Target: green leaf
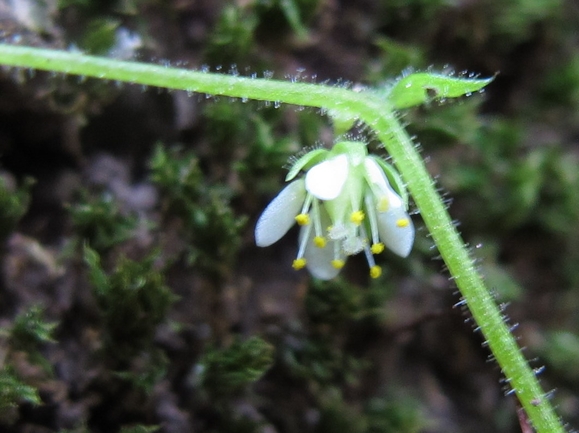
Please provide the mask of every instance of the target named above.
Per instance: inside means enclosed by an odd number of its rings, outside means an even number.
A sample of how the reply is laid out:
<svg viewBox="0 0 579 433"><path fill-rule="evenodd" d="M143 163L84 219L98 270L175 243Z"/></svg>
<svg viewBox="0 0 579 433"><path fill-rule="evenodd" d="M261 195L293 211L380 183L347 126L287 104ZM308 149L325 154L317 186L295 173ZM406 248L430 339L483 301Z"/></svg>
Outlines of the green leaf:
<svg viewBox="0 0 579 433"><path fill-rule="evenodd" d="M427 102L434 99L452 98L470 94L474 92L478 91L490 83L495 78L479 79L471 79L452 77L438 74L428 73L414 73L400 79L392 88L388 96L395 108L407 108Z"/></svg>

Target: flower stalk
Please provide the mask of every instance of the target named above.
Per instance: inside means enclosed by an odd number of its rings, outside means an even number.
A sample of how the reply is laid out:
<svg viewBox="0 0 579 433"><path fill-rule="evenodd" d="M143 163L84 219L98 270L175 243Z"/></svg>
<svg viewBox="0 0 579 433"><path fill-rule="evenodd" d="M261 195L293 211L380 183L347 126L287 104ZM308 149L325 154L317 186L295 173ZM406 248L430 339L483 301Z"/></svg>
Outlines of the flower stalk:
<svg viewBox="0 0 579 433"><path fill-rule="evenodd" d="M22 68L30 68L83 76L218 95L268 101L323 108L343 120L362 121L374 130L393 160L417 206L464 300L502 371L538 433L563 433L565 430L505 323L493 298L484 284L468 251L455 228L412 141L396 117L394 110L420 103L431 97L452 97L478 90L490 81L452 79L431 74L417 74L401 79L390 92L384 95L368 91L360 93L349 89L304 83L292 83L274 80L245 78L87 56L82 54L6 45L0 44L0 64Z"/></svg>

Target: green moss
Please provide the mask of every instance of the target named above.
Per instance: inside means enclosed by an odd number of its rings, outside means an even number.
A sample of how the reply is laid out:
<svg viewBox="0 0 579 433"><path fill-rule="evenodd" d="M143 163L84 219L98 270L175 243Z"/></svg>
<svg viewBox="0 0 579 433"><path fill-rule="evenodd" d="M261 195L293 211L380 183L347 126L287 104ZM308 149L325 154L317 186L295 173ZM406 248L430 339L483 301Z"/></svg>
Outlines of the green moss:
<svg viewBox="0 0 579 433"><path fill-rule="evenodd" d="M84 257L95 297L103 319L103 327L104 351L107 357L116 361L118 365L124 366L134 357L142 352L152 351L153 346L153 337L158 326L165 321L170 306L176 299L169 287L165 286L164 275L154 266L158 255L153 253L141 261L135 261L122 257L118 261L114 269L110 274L106 273L101 264L99 254L87 246L84 251Z"/></svg>
<svg viewBox="0 0 579 433"><path fill-rule="evenodd" d="M14 229L16 225L28 209L30 198L30 189L34 182L31 178L26 179L21 187L15 190L7 185L7 179L0 175L0 241L4 241Z"/></svg>
<svg viewBox="0 0 579 433"><path fill-rule="evenodd" d="M12 369L8 367L0 368L0 423L6 423L11 424L17 419L17 413L13 411L20 403L25 402L35 405L42 403L36 388L26 384L19 379Z"/></svg>
<svg viewBox="0 0 579 433"><path fill-rule="evenodd" d="M423 431L428 423L426 418L422 412L420 403L415 399L405 396L393 396L372 398L366 405L364 410L367 420L367 424L366 433L380 433L384 432L401 433L417 433Z"/></svg>
<svg viewBox="0 0 579 433"><path fill-rule="evenodd" d="M579 337L575 332L569 331L554 331L545 334L543 344L538 348L542 359L546 361L548 365L556 371L558 376L564 377L567 380L573 382L575 386L579 385L579 367L576 361L579 357Z"/></svg>
<svg viewBox="0 0 579 433"><path fill-rule="evenodd" d="M52 369L51 365L41 352L42 347L47 343L54 343L53 335L54 331L57 326L57 322L48 322L43 319L44 313L44 307L37 305L30 308L16 317L11 328L8 332L9 336L10 351L20 351L24 352L28 355L29 361L42 367L46 372L51 373Z"/></svg>
<svg viewBox="0 0 579 433"><path fill-rule="evenodd" d="M376 39L375 44L379 51L378 55L374 56L369 64L366 74L367 79L370 83L378 84L401 74L409 68L422 69L427 66L425 55L422 50L418 45L405 44L384 36L380 36Z"/></svg>
<svg viewBox="0 0 579 433"><path fill-rule="evenodd" d="M235 64L240 65L246 63L254 47L254 32L257 25L257 18L251 9L227 4L221 12L220 16L210 36L206 46L204 56L207 62L213 66L223 66L228 67Z"/></svg>
<svg viewBox="0 0 579 433"><path fill-rule="evenodd" d="M81 48L82 48L89 53L97 55L106 55L116 42L116 32L120 25L121 24L119 20L108 18L101 18L99 19L92 19L85 30L80 43Z"/></svg>
<svg viewBox="0 0 579 433"><path fill-rule="evenodd" d="M287 127L282 122L286 116L286 111L295 108L269 106L265 107L252 102L221 100L207 105L204 110L205 129L212 148L208 159L224 172L232 168L239 174L240 192L252 194L270 194L277 190L280 177L280 168L286 164L291 155L300 151L303 145L310 146L316 142L319 129L322 124L319 116L307 111L299 112L300 124L299 129L292 134L279 133Z"/></svg>
<svg viewBox="0 0 579 433"><path fill-rule="evenodd" d="M138 425L128 426L124 426L121 428L119 433L152 433L156 432L161 428L158 426L150 426L139 424Z"/></svg>
<svg viewBox="0 0 579 433"><path fill-rule="evenodd" d="M541 86L539 96L542 103L551 108L556 107L567 109L571 109L576 112L579 107L579 54L572 55L561 64L554 65L547 73Z"/></svg>
<svg viewBox="0 0 579 433"><path fill-rule="evenodd" d="M364 292L359 288L355 287L343 280L332 281L330 282L313 279L310 284L305 299L305 308L308 318L315 324L320 324L322 323L337 326L348 323L361 317L363 313Z"/></svg>
<svg viewBox="0 0 579 433"><path fill-rule="evenodd" d="M131 238L137 225L137 221L136 217L123 214L120 210L113 196L108 193L104 193L96 197L91 197L87 192L83 192L81 202L74 205L69 206L69 210L76 236L92 248L101 253L107 252L115 246Z"/></svg>
<svg viewBox="0 0 579 433"><path fill-rule="evenodd" d="M541 22L550 21L562 16L563 8L563 0L510 0L508 1L497 1L491 9L494 13L493 20L493 31L504 39L508 43L514 43L530 39L533 33L533 27Z"/></svg>
<svg viewBox="0 0 579 433"><path fill-rule="evenodd" d="M255 336L243 341L238 339L228 347L223 349L209 348L199 361L197 367L199 374L199 384L211 399L216 400L227 399L237 395L262 377L272 365L274 350L273 346L262 339Z"/></svg>
<svg viewBox="0 0 579 433"><path fill-rule="evenodd" d="M260 26L260 31L266 34L274 33L277 35L283 34L286 28L292 29L299 41L307 41L309 34L307 27L307 23L312 19L320 3L320 0L254 0L253 4L259 16Z"/></svg>
<svg viewBox="0 0 579 433"><path fill-rule="evenodd" d="M362 370L368 366L367 362L344 351L336 342L334 338L339 336L319 335L310 336L297 334L293 342L282 348L282 358L284 363L288 368L292 376L324 388L331 386L339 386L356 383Z"/></svg>
<svg viewBox="0 0 579 433"><path fill-rule="evenodd" d="M151 180L158 185L165 199L163 203L166 215L180 218L183 224L182 234L187 240L186 260L190 265L194 265L212 277L220 277L229 273L241 244L241 230L244 226L246 219L235 214L230 206L231 191L222 184L209 184L201 171L196 157L191 153L185 153L176 149L168 150L158 146L151 160Z"/></svg>
<svg viewBox="0 0 579 433"><path fill-rule="evenodd" d="M356 406L345 400L337 390L333 389L323 395L320 400L320 419L315 429L316 433L416 433L423 431L428 422L421 410L419 402L409 397L403 396L375 397L364 403L363 407Z"/></svg>

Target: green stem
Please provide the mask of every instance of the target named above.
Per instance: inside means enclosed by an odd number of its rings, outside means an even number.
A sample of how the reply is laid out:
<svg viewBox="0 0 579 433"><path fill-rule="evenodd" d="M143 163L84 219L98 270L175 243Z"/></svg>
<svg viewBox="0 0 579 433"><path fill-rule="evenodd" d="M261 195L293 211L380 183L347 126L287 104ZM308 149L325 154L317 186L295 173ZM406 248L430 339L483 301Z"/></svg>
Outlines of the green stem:
<svg viewBox="0 0 579 433"><path fill-rule="evenodd" d="M362 120L373 129L384 144L404 179L439 250L477 325L484 336L489 347L535 428L540 433L564 433L564 428L539 384L534 373L525 360L516 342L505 323L493 298L485 286L466 248L454 226L412 141L396 118L392 107L384 100L369 92L359 93L348 89L303 83L291 83L277 80L255 79L200 72L139 63L100 58L74 53L4 45L0 45L0 64L17 67L38 69L90 77L218 95L286 103L334 110L347 118Z"/></svg>
<svg viewBox="0 0 579 433"><path fill-rule="evenodd" d="M516 395L538 433L563 433L564 429L534 373L528 364L504 320L492 296L486 287L468 251L450 218L440 197L435 190L435 186L409 136L392 114L384 113L379 118L372 114L376 108L368 104L368 114L361 113L364 120L369 121L379 136L385 143L389 152L403 176L440 253L476 323L509 384Z"/></svg>

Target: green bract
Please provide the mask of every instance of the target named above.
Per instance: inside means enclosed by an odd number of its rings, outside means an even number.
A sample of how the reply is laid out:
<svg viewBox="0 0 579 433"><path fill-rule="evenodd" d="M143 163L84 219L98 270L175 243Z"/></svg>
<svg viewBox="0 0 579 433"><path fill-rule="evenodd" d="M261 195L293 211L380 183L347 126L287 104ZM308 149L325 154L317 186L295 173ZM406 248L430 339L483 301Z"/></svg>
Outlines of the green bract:
<svg viewBox="0 0 579 433"><path fill-rule="evenodd" d="M446 76L441 74L425 73L413 73L398 80L390 90L388 98L395 108L406 108L418 105L434 99L452 98L470 94L480 90L491 82L494 78L480 79L469 79Z"/></svg>

